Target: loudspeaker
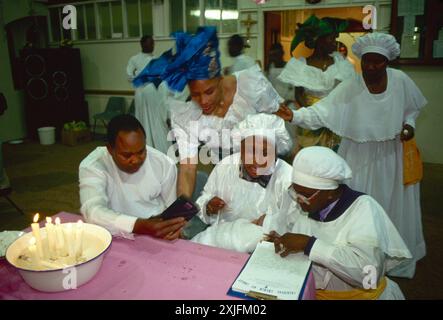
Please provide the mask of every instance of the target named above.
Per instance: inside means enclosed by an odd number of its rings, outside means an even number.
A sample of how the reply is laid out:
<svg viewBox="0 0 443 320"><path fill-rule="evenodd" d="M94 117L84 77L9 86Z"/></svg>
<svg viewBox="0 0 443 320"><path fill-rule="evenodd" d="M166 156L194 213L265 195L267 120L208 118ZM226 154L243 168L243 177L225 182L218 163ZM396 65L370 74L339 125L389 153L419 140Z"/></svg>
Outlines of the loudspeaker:
<svg viewBox="0 0 443 320"><path fill-rule="evenodd" d="M24 81L26 123L29 138L37 138L37 128L47 126L54 126L59 134L64 123L75 120L80 121L89 122L88 109L87 104L84 98L84 93L80 54L79 48L47 48L43 49L27 48L21 52L21 56L24 73L23 77Z"/></svg>

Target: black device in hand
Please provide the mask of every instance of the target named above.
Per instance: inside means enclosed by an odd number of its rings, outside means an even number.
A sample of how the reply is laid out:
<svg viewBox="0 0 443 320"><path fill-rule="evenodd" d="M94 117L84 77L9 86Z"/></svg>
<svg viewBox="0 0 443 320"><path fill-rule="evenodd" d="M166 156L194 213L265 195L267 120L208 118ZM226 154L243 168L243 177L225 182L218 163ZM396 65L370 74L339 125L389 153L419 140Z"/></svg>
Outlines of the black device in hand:
<svg viewBox="0 0 443 320"><path fill-rule="evenodd" d="M164 212L158 216L165 220L180 217L184 217L188 221L192 219L200 210L200 208L193 201L188 198L184 196L179 196L168 208L163 211Z"/></svg>

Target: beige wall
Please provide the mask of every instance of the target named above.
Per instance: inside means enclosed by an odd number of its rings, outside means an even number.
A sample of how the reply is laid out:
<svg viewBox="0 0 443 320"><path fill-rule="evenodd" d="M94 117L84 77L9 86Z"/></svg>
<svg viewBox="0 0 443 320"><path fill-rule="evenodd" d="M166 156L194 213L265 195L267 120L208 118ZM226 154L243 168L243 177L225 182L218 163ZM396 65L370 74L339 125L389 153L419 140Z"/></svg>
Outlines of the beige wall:
<svg viewBox="0 0 443 320"><path fill-rule="evenodd" d="M443 66L437 67L428 66L428 67L409 66L400 68L410 76L421 90L428 101L428 103L422 111L416 123L416 136L418 145L424 161L432 163L443 163L443 131L442 127L443 119Z"/></svg>

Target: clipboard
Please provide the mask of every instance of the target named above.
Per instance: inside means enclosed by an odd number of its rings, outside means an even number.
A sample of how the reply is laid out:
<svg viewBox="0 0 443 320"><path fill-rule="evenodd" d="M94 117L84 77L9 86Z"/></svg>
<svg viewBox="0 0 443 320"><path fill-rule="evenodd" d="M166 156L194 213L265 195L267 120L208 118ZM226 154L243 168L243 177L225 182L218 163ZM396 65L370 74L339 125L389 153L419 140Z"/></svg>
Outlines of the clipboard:
<svg viewBox="0 0 443 320"><path fill-rule="evenodd" d="M255 291L250 291L246 293L245 292L235 291L232 287L235 282L238 278L248 263L252 255L252 253L248 259L245 263L234 281L227 292L227 295L230 296L240 298L246 300L279 300L277 296ZM312 263L311 263L305 277L304 281L297 299L302 300L306 287L308 279L312 269Z"/></svg>

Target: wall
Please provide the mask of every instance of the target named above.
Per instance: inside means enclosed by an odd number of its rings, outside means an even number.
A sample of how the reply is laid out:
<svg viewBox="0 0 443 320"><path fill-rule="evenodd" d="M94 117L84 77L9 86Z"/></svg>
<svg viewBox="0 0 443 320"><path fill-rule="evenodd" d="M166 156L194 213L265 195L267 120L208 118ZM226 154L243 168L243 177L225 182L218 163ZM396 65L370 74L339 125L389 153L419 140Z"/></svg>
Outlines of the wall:
<svg viewBox="0 0 443 320"><path fill-rule="evenodd" d="M443 133L442 129L443 117L443 92L442 88L443 74L443 66L437 67L426 66L428 67L408 66L400 69L410 76L422 92L428 101L428 103L420 114L416 122L416 134L417 142L423 158L425 162L443 164Z"/></svg>
<svg viewBox="0 0 443 320"><path fill-rule="evenodd" d="M28 1L24 0L16 0L12 1L0 0L0 90L6 97L8 104L8 109L3 116L0 117L0 140L6 141L14 139L23 138L26 134L24 119L23 96L22 92L15 91L13 87L8 49L6 38L6 34L4 30L4 25L12 21L23 17L29 15ZM46 6L39 4L34 4L34 8L36 15L46 15Z"/></svg>

